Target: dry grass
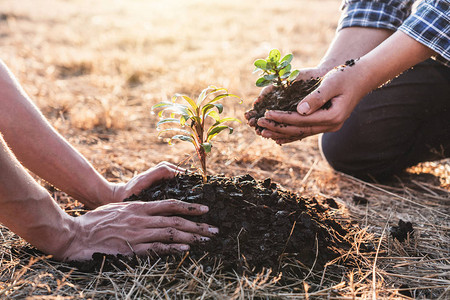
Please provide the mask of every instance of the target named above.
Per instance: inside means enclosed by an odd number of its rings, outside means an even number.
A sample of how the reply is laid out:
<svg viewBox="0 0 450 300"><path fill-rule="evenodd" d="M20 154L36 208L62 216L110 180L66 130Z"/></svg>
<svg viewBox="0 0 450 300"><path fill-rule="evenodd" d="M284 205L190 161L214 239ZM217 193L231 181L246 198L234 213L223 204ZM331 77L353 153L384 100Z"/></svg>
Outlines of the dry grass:
<svg viewBox="0 0 450 300"><path fill-rule="evenodd" d="M285 52L291 51L295 54L294 66L312 66L319 61L333 35L338 16L339 0L268 1L132 0L82 0L2 0L0 15L0 56L17 76L28 92L56 128L78 148L111 181L122 181L162 160L179 163L192 151L186 147L170 148L157 139L154 127L157 118L149 113L152 104L170 98L176 91L194 96L209 84L222 85L245 99L244 105L230 104L227 108L228 114L241 116L259 92L254 86L255 77L252 73L252 61L276 47ZM346 268L337 262L322 272L311 270L308 279L297 278L292 285L280 286L268 272L244 277L233 274L222 274L219 267L210 275L194 262L187 268L178 269L163 261L142 261L140 267L114 273L84 274L76 270L61 269L61 264L15 251L25 242L5 228L1 227L0 297L22 299L111 298L126 299L149 298L315 298L347 299L402 298L408 291L412 297L447 299L450 295L450 255L449 244L450 160L424 164L411 169L411 173L435 175L441 182L418 177L414 179L399 179L395 186L369 184L332 171L320 157L315 137L283 147L275 146L273 142L259 139L248 126L240 126L231 137L222 137L210 160L211 171L233 175L248 173L259 179L271 177L285 187L303 194L335 198L341 207L333 212L338 218L350 218L359 222L360 230L355 237L355 247L346 255L357 260L356 268ZM389 237L389 228L400 219L413 222L416 232L413 239L401 244ZM54 192L55 197L67 210L79 205L61 192ZM373 253L358 253L361 242L376 245ZM353 195L367 197L369 204L361 207L352 202ZM333 269L343 269L345 276L335 277Z"/></svg>

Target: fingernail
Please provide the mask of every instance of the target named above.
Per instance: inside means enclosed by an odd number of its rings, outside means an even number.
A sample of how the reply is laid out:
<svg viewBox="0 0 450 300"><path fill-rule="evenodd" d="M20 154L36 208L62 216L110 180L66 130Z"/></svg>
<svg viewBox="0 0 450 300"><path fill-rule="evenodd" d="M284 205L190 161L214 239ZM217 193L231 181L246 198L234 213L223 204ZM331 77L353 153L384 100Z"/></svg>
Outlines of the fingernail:
<svg viewBox="0 0 450 300"><path fill-rule="evenodd" d="M201 242L205 242L210 241L210 238L206 237L201 237L200 240Z"/></svg>
<svg viewBox="0 0 450 300"><path fill-rule="evenodd" d="M304 115L305 114L309 112L310 108L309 104L306 102L301 103L298 107L297 110L299 113Z"/></svg>
<svg viewBox="0 0 450 300"><path fill-rule="evenodd" d="M264 115L264 117L266 117L270 118L271 116L271 111L266 111Z"/></svg>
<svg viewBox="0 0 450 300"><path fill-rule="evenodd" d="M186 251L190 249L191 248L187 245L182 245L179 247L180 251Z"/></svg>
<svg viewBox="0 0 450 300"><path fill-rule="evenodd" d="M208 212L209 210L210 209L206 206L202 205L200 207L200 211L204 212Z"/></svg>
<svg viewBox="0 0 450 300"><path fill-rule="evenodd" d="M208 231L213 234L215 234L219 233L219 229L214 227L210 227L209 229L208 227Z"/></svg>

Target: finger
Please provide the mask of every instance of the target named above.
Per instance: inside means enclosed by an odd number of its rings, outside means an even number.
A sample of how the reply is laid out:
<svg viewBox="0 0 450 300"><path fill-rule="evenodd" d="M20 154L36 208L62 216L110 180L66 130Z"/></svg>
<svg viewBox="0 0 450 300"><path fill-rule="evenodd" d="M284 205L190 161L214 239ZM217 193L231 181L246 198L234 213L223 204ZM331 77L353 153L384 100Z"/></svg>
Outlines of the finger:
<svg viewBox="0 0 450 300"><path fill-rule="evenodd" d="M297 106L297 112L302 115L309 115L318 110L327 102L333 98L340 95L335 92L334 80L327 78L325 78L321 83L318 88L305 97Z"/></svg>
<svg viewBox="0 0 450 300"><path fill-rule="evenodd" d="M251 109L253 110L249 110L244 113L244 115L245 119L249 120L255 117L257 113L256 110L255 110Z"/></svg>
<svg viewBox="0 0 450 300"><path fill-rule="evenodd" d="M162 162L135 177L128 183L132 188L131 190L132 194L138 194L144 189L154 184L155 183L164 179L170 179L177 175L181 171L185 171L185 170L167 162Z"/></svg>
<svg viewBox="0 0 450 300"><path fill-rule="evenodd" d="M252 118L248 120L248 125L251 127L255 127L257 123L257 122L256 118Z"/></svg>
<svg viewBox="0 0 450 300"><path fill-rule="evenodd" d="M264 117L265 119L275 121L275 122L299 127L304 126L310 126L321 125L325 126L332 125L336 125L333 121L335 111L337 108L335 105L334 110L331 107L330 110L319 110L310 115L301 115L297 112L289 111L267 111Z"/></svg>
<svg viewBox="0 0 450 300"><path fill-rule="evenodd" d="M181 217L177 216L169 217L161 216L159 217L153 217L157 219L154 219L151 223L146 224L146 228L154 228L169 227L174 228L181 231L199 234L204 236L208 236L210 237L216 235L220 231L216 227L203 223L198 223L187 220ZM141 224L145 223L144 219Z"/></svg>
<svg viewBox="0 0 450 300"><path fill-rule="evenodd" d="M185 244L175 244L153 243L146 243L144 244L139 244L134 246L136 247L133 247L134 252L138 255L164 255L181 253L189 250L190 249L189 245Z"/></svg>
<svg viewBox="0 0 450 300"><path fill-rule="evenodd" d="M198 204L184 202L178 200L171 199L167 200L155 201L145 203L145 212L149 215L201 215L208 212L209 208L206 206Z"/></svg>
<svg viewBox="0 0 450 300"><path fill-rule="evenodd" d="M293 139L276 139L275 142L281 146L281 145L285 144L290 143L301 140L302 139L295 139L291 138Z"/></svg>
<svg viewBox="0 0 450 300"><path fill-rule="evenodd" d="M316 127L311 127L299 128L295 127L290 131L292 132L284 133L277 132L271 131L266 129L262 131L262 136L266 138L275 139L273 140L286 139L293 139L297 140L306 138L306 137L315 135L320 133L327 132L332 130L331 127L327 127L315 126Z"/></svg>
<svg viewBox="0 0 450 300"><path fill-rule="evenodd" d="M181 173L186 171L185 169L181 167L165 161L162 161L155 166L146 171L146 172L151 173L156 171L157 172L161 172L159 173L163 176L167 176L169 178L174 176L178 173Z"/></svg>
<svg viewBox="0 0 450 300"><path fill-rule="evenodd" d="M171 243L176 243L189 244L209 241L210 237L203 236L198 234L186 232L170 227L164 228L151 228L139 231L139 233L134 240L135 244L156 242Z"/></svg>
<svg viewBox="0 0 450 300"><path fill-rule="evenodd" d="M332 128L332 126L322 126L318 125L314 126L301 126L303 127L288 125L276 122L263 118L257 124L265 128L262 132L262 136L266 138L278 139L283 138L287 138L291 137L302 138L316 134L322 132L330 131Z"/></svg>
<svg viewBox="0 0 450 300"><path fill-rule="evenodd" d="M176 165L166 161L161 161L163 162L158 163L156 167L162 165L160 166L165 166L175 171L183 172L186 170L178 165Z"/></svg>

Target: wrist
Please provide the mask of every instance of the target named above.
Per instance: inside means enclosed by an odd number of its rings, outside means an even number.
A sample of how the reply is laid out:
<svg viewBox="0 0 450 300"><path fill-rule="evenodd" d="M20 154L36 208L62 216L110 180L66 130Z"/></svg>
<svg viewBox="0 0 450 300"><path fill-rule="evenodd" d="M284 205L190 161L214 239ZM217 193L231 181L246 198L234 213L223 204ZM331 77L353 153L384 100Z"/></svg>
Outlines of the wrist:
<svg viewBox="0 0 450 300"><path fill-rule="evenodd" d="M65 213L46 191L44 191L44 196L40 196L36 192L36 196L22 201L17 201L13 204L14 208L10 207L4 207L8 210L15 210L19 209L21 217L20 220L16 217L8 227L34 246L43 252L51 255L57 260L63 260L65 251L67 251L75 237L76 231L74 218ZM17 212L15 216L20 215Z"/></svg>
<svg viewBox="0 0 450 300"><path fill-rule="evenodd" d="M94 209L100 206L108 204L114 202L114 195L117 184L109 182L101 176L100 180L98 177L93 180L88 180L89 184L84 187L84 194L79 196L75 198L80 201L87 207L91 209Z"/></svg>
<svg viewBox="0 0 450 300"><path fill-rule="evenodd" d="M68 252L73 250L72 249L73 242L76 238L76 236L79 231L76 225L76 218L64 213L64 218L59 222L59 226L57 230L53 228L49 228L50 230L48 241L47 240L48 249L43 249L44 252L52 255L55 260L62 261L66 261L69 256Z"/></svg>
<svg viewBox="0 0 450 300"><path fill-rule="evenodd" d="M332 58L328 58L320 61L316 68L324 75L336 67L344 63L345 62L338 62L336 59Z"/></svg>

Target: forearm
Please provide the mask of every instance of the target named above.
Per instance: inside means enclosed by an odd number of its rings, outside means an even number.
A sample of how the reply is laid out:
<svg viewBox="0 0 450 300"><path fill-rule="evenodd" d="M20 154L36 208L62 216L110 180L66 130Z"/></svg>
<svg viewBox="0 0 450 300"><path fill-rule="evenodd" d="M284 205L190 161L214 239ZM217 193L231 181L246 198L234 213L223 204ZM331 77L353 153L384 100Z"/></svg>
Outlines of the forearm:
<svg viewBox="0 0 450 300"><path fill-rule="evenodd" d="M73 218L64 213L46 190L37 184L33 179L17 161L7 147L0 134L0 222L45 253L56 255L56 259L63 259L57 255L64 252L67 246L73 238L71 228L74 225Z"/></svg>
<svg viewBox="0 0 450 300"><path fill-rule="evenodd" d="M343 64L350 59L358 58L366 54L375 48L393 33L391 30L384 29L357 27L349 27L343 29L336 33L333 41L330 45L326 53L320 62L318 67L323 69L327 72L337 66Z"/></svg>
<svg viewBox="0 0 450 300"><path fill-rule="evenodd" d="M108 203L111 199L104 199L101 195L112 195L112 187L92 166L82 155L54 130L31 101L5 66L0 62L0 131L18 159L24 165L34 173L88 206L93 207Z"/></svg>
<svg viewBox="0 0 450 300"><path fill-rule="evenodd" d="M427 59L436 54L434 51L415 40L401 31L398 31L372 51L362 57L357 63L358 68L360 68L362 76L365 77L368 86L366 88L370 91L392 79L404 71L410 68L418 63Z"/></svg>

